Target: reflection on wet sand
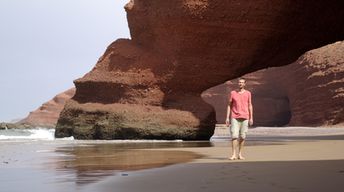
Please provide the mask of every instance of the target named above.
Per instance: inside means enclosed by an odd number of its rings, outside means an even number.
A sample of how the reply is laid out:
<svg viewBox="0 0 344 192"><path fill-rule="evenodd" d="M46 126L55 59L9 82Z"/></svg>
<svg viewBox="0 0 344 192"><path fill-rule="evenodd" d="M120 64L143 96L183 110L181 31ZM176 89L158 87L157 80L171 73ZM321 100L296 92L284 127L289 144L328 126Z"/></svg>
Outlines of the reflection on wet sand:
<svg viewBox="0 0 344 192"><path fill-rule="evenodd" d="M117 171L123 171L136 170L160 167L175 164L188 162L198 158L201 158L202 156L193 152L186 151L166 150L158 150L162 148L195 147L211 147L211 142L176 142L174 143L120 143L100 144L80 145L57 148L56 151L64 156L59 156L54 162L57 171L64 174L72 174L76 178L66 178L64 182L73 181L79 184L85 184L98 181L107 176L115 175Z"/></svg>

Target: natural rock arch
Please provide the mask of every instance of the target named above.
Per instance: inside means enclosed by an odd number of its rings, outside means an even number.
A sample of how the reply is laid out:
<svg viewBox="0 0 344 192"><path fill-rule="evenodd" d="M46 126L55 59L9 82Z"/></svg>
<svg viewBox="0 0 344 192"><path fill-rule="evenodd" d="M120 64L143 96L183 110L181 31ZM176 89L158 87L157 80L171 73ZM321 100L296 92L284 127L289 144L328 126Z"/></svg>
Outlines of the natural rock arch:
<svg viewBox="0 0 344 192"><path fill-rule="evenodd" d="M224 1L212 0L132 0L126 7L132 40L120 39L111 44L93 69L82 78L75 80L76 94L65 106L58 121L55 133L56 137L73 136L79 139L183 139L189 140L209 139L213 133L215 125L215 112L213 107L203 101L200 96L202 91L228 80L259 69L291 63L306 51L344 38L343 9L343 2L339 0L332 0L314 3L306 0L252 0L244 1L228 0Z"/></svg>

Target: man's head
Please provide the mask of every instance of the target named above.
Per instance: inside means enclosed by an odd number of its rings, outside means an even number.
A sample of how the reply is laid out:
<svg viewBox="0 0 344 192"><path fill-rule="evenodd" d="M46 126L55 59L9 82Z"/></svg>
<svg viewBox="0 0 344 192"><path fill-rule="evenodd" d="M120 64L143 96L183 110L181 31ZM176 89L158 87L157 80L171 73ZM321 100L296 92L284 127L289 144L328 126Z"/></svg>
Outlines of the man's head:
<svg viewBox="0 0 344 192"><path fill-rule="evenodd" d="M240 77L238 80L238 85L240 89L243 89L245 87L246 83L246 82L245 78Z"/></svg>

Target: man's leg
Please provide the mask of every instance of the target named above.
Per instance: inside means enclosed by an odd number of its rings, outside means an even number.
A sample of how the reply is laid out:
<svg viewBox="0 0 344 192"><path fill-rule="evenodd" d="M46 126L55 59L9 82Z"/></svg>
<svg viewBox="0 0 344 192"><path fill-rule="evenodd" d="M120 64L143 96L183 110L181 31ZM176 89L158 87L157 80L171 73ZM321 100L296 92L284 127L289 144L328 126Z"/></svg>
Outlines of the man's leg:
<svg viewBox="0 0 344 192"><path fill-rule="evenodd" d="M233 118L231 120L231 125L230 129L232 140L232 156L228 159L233 160L237 159L237 151L238 145L239 129L239 125L237 120Z"/></svg>
<svg viewBox="0 0 344 192"><path fill-rule="evenodd" d="M232 138L232 156L228 159L233 160L234 160L238 158L236 154L237 154L236 150L238 147L238 139L234 138L233 140Z"/></svg>
<svg viewBox="0 0 344 192"><path fill-rule="evenodd" d="M240 138L239 141L239 151L238 158L242 160L246 159L242 156L242 152L244 147L245 139L244 138Z"/></svg>
<svg viewBox="0 0 344 192"><path fill-rule="evenodd" d="M248 120L243 120L240 124L240 130L239 147L239 151L238 158L242 160L246 159L242 156L242 152L244 147L245 142L246 134L248 130Z"/></svg>

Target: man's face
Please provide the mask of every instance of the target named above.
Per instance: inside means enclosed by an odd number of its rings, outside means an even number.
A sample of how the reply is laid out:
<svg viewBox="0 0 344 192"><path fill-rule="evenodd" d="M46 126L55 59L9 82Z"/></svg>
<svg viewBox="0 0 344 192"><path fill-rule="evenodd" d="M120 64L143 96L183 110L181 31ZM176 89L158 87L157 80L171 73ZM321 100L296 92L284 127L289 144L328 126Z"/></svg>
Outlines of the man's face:
<svg viewBox="0 0 344 192"><path fill-rule="evenodd" d="M238 81L238 84L239 88L244 88L245 86L245 82L246 84L245 80L241 79Z"/></svg>

